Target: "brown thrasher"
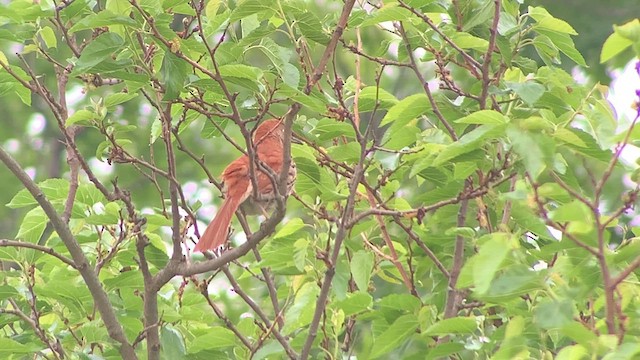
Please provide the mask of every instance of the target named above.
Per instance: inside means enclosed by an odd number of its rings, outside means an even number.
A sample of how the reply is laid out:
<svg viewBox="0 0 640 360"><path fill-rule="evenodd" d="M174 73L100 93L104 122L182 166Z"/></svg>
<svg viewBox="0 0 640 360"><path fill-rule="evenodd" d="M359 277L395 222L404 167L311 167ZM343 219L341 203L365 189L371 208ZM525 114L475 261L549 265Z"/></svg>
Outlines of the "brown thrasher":
<svg viewBox="0 0 640 360"><path fill-rule="evenodd" d="M245 200L255 206L259 213L263 213L274 203L275 195L271 178L266 172L261 171L257 160L254 167L258 198L254 197L253 187L250 171L250 158L246 155L242 155L227 166L222 173L223 191L225 198L217 214L203 233L193 251L200 252L216 249L227 241L231 220L233 215ZM284 128L282 120L271 119L263 122L255 130L253 136L253 143L257 159L270 168L279 176L283 165L283 150ZM295 164L292 160L288 173L287 184L287 195L290 195L296 176L296 169Z"/></svg>

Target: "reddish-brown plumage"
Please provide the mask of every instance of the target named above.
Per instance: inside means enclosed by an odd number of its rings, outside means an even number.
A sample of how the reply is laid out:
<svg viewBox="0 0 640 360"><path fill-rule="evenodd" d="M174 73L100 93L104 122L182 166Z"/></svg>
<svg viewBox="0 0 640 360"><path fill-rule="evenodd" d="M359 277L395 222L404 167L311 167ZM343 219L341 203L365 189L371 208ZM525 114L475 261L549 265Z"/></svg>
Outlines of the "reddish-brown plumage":
<svg viewBox="0 0 640 360"><path fill-rule="evenodd" d="M221 176L224 186L223 190L225 198L217 214L203 233L193 251L200 252L208 250L213 250L224 244L227 240L231 220L234 214L243 202L253 196L253 189L251 181L249 167L250 161L247 155L243 155L227 166ZM272 119L265 121L258 126L253 135L253 140L257 157L263 163L278 174L282 171L284 126L282 120ZM264 210L274 198L274 193L271 178L264 172L258 170L258 165L254 166L258 190L258 199L250 199ZM287 185L290 194L296 174L295 165L292 161L288 176Z"/></svg>

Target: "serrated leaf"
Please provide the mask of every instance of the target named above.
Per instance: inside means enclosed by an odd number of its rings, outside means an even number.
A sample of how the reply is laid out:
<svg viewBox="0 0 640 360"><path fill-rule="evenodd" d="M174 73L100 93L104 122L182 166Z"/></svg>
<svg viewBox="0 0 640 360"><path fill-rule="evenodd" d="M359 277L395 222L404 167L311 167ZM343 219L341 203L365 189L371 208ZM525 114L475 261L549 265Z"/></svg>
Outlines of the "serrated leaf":
<svg viewBox="0 0 640 360"><path fill-rule="evenodd" d="M304 11L296 14L295 16L297 24L303 36L308 39L323 45L326 45L329 41L329 36L323 31L323 27L321 22L313 12L308 11Z"/></svg>
<svg viewBox="0 0 640 360"><path fill-rule="evenodd" d="M164 55L160 72L160 77L165 89L163 100L172 100L177 98L184 89L185 81L187 77L187 70L186 65L182 60L172 53L167 50Z"/></svg>

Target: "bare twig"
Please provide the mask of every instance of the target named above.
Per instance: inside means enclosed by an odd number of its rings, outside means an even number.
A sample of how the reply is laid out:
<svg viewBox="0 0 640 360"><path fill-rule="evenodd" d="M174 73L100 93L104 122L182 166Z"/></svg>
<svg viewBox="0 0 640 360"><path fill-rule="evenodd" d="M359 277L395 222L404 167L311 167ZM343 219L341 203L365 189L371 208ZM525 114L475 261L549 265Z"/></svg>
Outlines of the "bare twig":
<svg viewBox="0 0 640 360"><path fill-rule="evenodd" d="M53 256L57 258L66 264L76 269L77 268L73 260L57 252L52 248L44 246L37 244L20 241L11 240L5 239L0 239L0 247L17 247L28 248L40 251Z"/></svg>

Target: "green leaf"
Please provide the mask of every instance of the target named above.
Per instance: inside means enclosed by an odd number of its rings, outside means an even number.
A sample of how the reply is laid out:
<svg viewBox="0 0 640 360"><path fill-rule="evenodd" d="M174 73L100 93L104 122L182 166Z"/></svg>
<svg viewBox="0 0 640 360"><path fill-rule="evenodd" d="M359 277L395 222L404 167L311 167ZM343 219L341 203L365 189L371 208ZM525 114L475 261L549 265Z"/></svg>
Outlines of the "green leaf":
<svg viewBox="0 0 640 360"><path fill-rule="evenodd" d="M108 108L111 108L122 103L128 102L129 101L139 96L138 95L137 93L114 93L116 94L111 94L106 97L104 101L104 106Z"/></svg>
<svg viewBox="0 0 640 360"><path fill-rule="evenodd" d="M434 336L438 335L461 334L469 334L474 332L477 328L477 324L475 318L469 317L453 317L438 322L429 327L424 333L425 335Z"/></svg>
<svg viewBox="0 0 640 360"><path fill-rule="evenodd" d="M459 119L454 122L457 123L472 124L476 124L483 125L481 124L497 125L504 124L508 123L509 119L502 114L494 110L481 110Z"/></svg>
<svg viewBox="0 0 640 360"><path fill-rule="evenodd" d="M422 305L419 299L413 296L406 294L392 294L386 296L379 300L377 304L380 308L414 313L418 311Z"/></svg>
<svg viewBox="0 0 640 360"><path fill-rule="evenodd" d="M509 126L506 132L510 140L513 149L523 160L526 170L533 179L536 179L542 172L546 168L547 164L551 162L555 147L552 141L545 135L522 130L516 126Z"/></svg>
<svg viewBox="0 0 640 360"><path fill-rule="evenodd" d="M394 122L406 123L411 120L431 110L431 105L426 95L420 93L418 94L411 95L403 99L392 107L389 110L382 120L380 126L382 126Z"/></svg>
<svg viewBox="0 0 640 360"><path fill-rule="evenodd" d="M41 347L35 344L30 343L26 345L19 343L7 337L0 337L0 354L5 354L9 358L13 358L13 354L34 354L34 352L39 350Z"/></svg>
<svg viewBox="0 0 640 360"><path fill-rule="evenodd" d="M42 208L37 207L27 212L20 225L16 238L24 240L26 242L37 243L42 235L46 226L48 219L44 212Z"/></svg>
<svg viewBox="0 0 640 360"><path fill-rule="evenodd" d="M494 9L494 1L483 1L480 9L473 9L473 11L470 11L470 18L462 24L463 26L462 30L467 32L477 26L487 22L487 21L493 17Z"/></svg>
<svg viewBox="0 0 640 360"><path fill-rule="evenodd" d="M341 309L346 317L351 315L360 313L370 309L373 300L370 294L366 293L366 288L364 291L360 291L353 293L349 293L346 298L340 301L336 301L335 304L336 308Z"/></svg>
<svg viewBox="0 0 640 360"><path fill-rule="evenodd" d="M633 45L632 41L622 36L616 32L614 32L608 37L604 43L600 56L600 64L604 63L608 61L624 51Z"/></svg>
<svg viewBox="0 0 640 360"><path fill-rule="evenodd" d="M231 64L227 65L220 66L220 74L224 77L233 77L242 78L253 81L258 81L262 77L263 73L261 69L254 67L242 64Z"/></svg>
<svg viewBox="0 0 640 360"><path fill-rule="evenodd" d="M414 315L404 315L395 320L384 332L377 337L375 342L371 351L371 358L376 358L389 352L396 348L412 335L414 334L419 325L418 318Z"/></svg>
<svg viewBox="0 0 640 360"><path fill-rule="evenodd" d="M0 285L0 301L5 300L8 298L13 297L18 295L18 291L13 287L8 285Z"/></svg>
<svg viewBox="0 0 640 360"><path fill-rule="evenodd" d="M358 250L353 256L350 263L350 267L353 278L356 284L361 291L368 291L369 286L369 282L372 274L374 262L374 257L372 253L362 250Z"/></svg>
<svg viewBox="0 0 640 360"><path fill-rule="evenodd" d="M193 340L188 348L188 353L193 354L203 350L224 348L234 346L236 343L236 336L232 331L220 326L213 326L215 327L208 328L205 333L198 336Z"/></svg>
<svg viewBox="0 0 640 360"><path fill-rule="evenodd" d="M397 4L393 3L387 3L381 8L375 11L360 24L361 27L365 27L378 24L382 22L404 20L410 17L411 13L407 10L398 6Z"/></svg>
<svg viewBox="0 0 640 360"><path fill-rule="evenodd" d="M83 339L89 343L100 343L108 340L109 337L106 328L96 321L92 321L87 323L86 323L78 329L79 334Z"/></svg>
<svg viewBox="0 0 640 360"><path fill-rule="evenodd" d="M553 17L547 10L542 7L531 7L531 5L528 9L529 16L531 16L537 23L536 28L548 29L557 32L564 33L572 35L579 35L567 22Z"/></svg>
<svg viewBox="0 0 640 360"><path fill-rule="evenodd" d="M45 44L48 49L55 48L57 47L57 39L55 33L52 28L48 26L44 26L40 31L39 34L42 38Z"/></svg>
<svg viewBox="0 0 640 360"><path fill-rule="evenodd" d="M162 356L167 359L182 359L186 353L186 349L183 337L181 333L171 325L161 327L160 337Z"/></svg>
<svg viewBox="0 0 640 360"><path fill-rule="evenodd" d="M640 42L640 19L636 18L622 25L618 26L614 25L614 31L624 37L636 43Z"/></svg>
<svg viewBox="0 0 640 360"><path fill-rule="evenodd" d="M364 112L368 112L373 110L377 107L379 109L388 109L398 103L398 101L395 96L383 88L379 88L374 86L369 86L362 89L359 94L359 111Z"/></svg>
<svg viewBox="0 0 640 360"><path fill-rule="evenodd" d="M472 49L480 51L486 51L488 47L489 43L487 40L474 36L468 33L462 32L456 32L454 36L452 37L452 41L462 49Z"/></svg>
<svg viewBox="0 0 640 360"><path fill-rule="evenodd" d="M562 334L570 338L574 341L588 348L592 347L597 344L598 338L592 331L587 328L581 323L576 321L572 321L561 328L560 331Z"/></svg>
<svg viewBox="0 0 640 360"><path fill-rule="evenodd" d="M180 94L184 89L185 81L187 77L187 67L185 62L169 51L166 51L164 55L160 72L160 77L162 82L165 87L165 92L163 100L172 100L178 98Z"/></svg>
<svg viewBox="0 0 640 360"><path fill-rule="evenodd" d="M425 360L429 360L442 359L449 358L449 356L462 351L465 350L464 344L458 343L449 342L447 343L442 343L437 345L426 354Z"/></svg>
<svg viewBox="0 0 640 360"><path fill-rule="evenodd" d="M82 109L75 112L70 116L66 120L65 124L67 127L78 123L89 124L91 120L100 120L99 116L95 112L84 109Z"/></svg>
<svg viewBox="0 0 640 360"><path fill-rule="evenodd" d="M589 353L587 349L580 345L570 345L563 348L559 351L557 355L554 359L557 360L580 360L589 358Z"/></svg>
<svg viewBox="0 0 640 360"><path fill-rule="evenodd" d="M544 86L534 81L527 81L522 83L510 82L506 83L507 87L512 90L526 103L530 106L533 106L537 100L541 97L546 90Z"/></svg>
<svg viewBox="0 0 640 360"><path fill-rule="evenodd" d="M89 72L98 65L108 59L112 59L113 56L117 54L124 44L124 40L116 33L108 32L102 34L95 39L89 42L82 52L80 57L77 62L72 74L73 75Z"/></svg>
<svg viewBox="0 0 640 360"><path fill-rule="evenodd" d="M549 215L552 219L558 222L578 221L583 220L589 220L592 216L592 212L585 204L577 199L569 203L560 205L560 206L550 212Z"/></svg>
<svg viewBox="0 0 640 360"><path fill-rule="evenodd" d="M103 282L107 290L122 289L126 288L137 289L141 288L143 285L142 274L137 271L127 271L121 273L114 277L104 279Z"/></svg>
<svg viewBox="0 0 640 360"><path fill-rule="evenodd" d="M538 29L538 33L545 35L558 49L577 64L581 66L587 66L585 61L582 55L578 51L575 47L574 42L568 34Z"/></svg>
<svg viewBox="0 0 640 360"><path fill-rule="evenodd" d="M327 152L332 159L336 161L353 162L357 162L360 157L361 148L359 143L355 142L349 142L349 143L333 146L327 149Z"/></svg>
<svg viewBox="0 0 640 360"><path fill-rule="evenodd" d="M480 294L484 294L488 291L489 287L497 272L501 267L503 262L513 247L513 242L510 235L506 233L492 233L485 236L477 241L482 244L483 238L487 240L480 247L478 253L474 256L475 260L473 264L473 274L475 287L475 291Z"/></svg>
<svg viewBox="0 0 640 360"><path fill-rule="evenodd" d="M284 226L273 236L274 239L283 238L287 237L297 232L305 227L305 225L302 220L303 219L298 218L294 218L286 222Z"/></svg>
<svg viewBox="0 0 640 360"><path fill-rule="evenodd" d="M219 128L224 130L226 127L229 120L212 116L212 117L205 119L203 127L200 134L203 139L207 139L215 137L221 135ZM215 126L214 123L218 125L219 126Z"/></svg>
<svg viewBox="0 0 640 360"><path fill-rule="evenodd" d="M234 22L242 19L249 16L256 14L263 16L269 15L277 11L271 6L275 6L273 2L265 0L246 0L239 3L238 5L233 11L230 18L230 22Z"/></svg>
<svg viewBox="0 0 640 360"><path fill-rule="evenodd" d="M287 333L294 331L307 326L313 318L316 299L320 289L311 282L305 282L295 295L295 300L287 310L284 318L291 320L286 322L283 331ZM334 292L335 290L335 284L334 282Z"/></svg>
<svg viewBox="0 0 640 360"><path fill-rule="evenodd" d="M503 135L506 125L502 124L484 124L464 135L457 141L443 149L438 155L434 161L433 166L439 166L456 157L480 148L484 144L484 140L494 138L500 135Z"/></svg>
<svg viewBox="0 0 640 360"><path fill-rule="evenodd" d="M552 135L555 138L561 140L561 141L578 147L585 148L587 147L587 144L577 135L573 132L565 128L557 128Z"/></svg>
<svg viewBox="0 0 640 360"><path fill-rule="evenodd" d="M295 13L296 23L304 37L312 41L316 42L320 44L325 45L329 42L329 37L323 30L323 26L319 19L313 12L309 11L304 11Z"/></svg>
<svg viewBox="0 0 640 360"><path fill-rule="evenodd" d="M569 324L573 321L574 307L571 301L567 300L551 300L545 299L536 305L533 311L533 319L535 324L541 328L548 330L561 328Z"/></svg>
<svg viewBox="0 0 640 360"><path fill-rule="evenodd" d="M636 342L625 342L619 346L613 351L601 358L604 360L632 360L637 359L640 352L640 344Z"/></svg>
<svg viewBox="0 0 640 360"><path fill-rule="evenodd" d="M318 140L323 141L331 140L343 136L350 139L355 139L355 133L354 129L352 125L346 122L340 122L333 119L327 118L322 118L317 124L313 130L313 133L317 134Z"/></svg>
<svg viewBox="0 0 640 360"><path fill-rule="evenodd" d="M137 25L136 21L127 16L116 14L108 10L104 10L84 17L72 26L69 30L70 33L74 33L83 30L87 30L101 27L105 27L115 25L122 25L132 27L138 26Z"/></svg>
<svg viewBox="0 0 640 360"><path fill-rule="evenodd" d="M88 224L95 225L106 225L117 224L120 220L120 207L118 203L112 202L108 202L101 213L94 213L86 217L85 220Z"/></svg>
<svg viewBox="0 0 640 360"><path fill-rule="evenodd" d="M211 20L216 17L221 1L219 0L208 0L205 9L205 14L208 19Z"/></svg>

